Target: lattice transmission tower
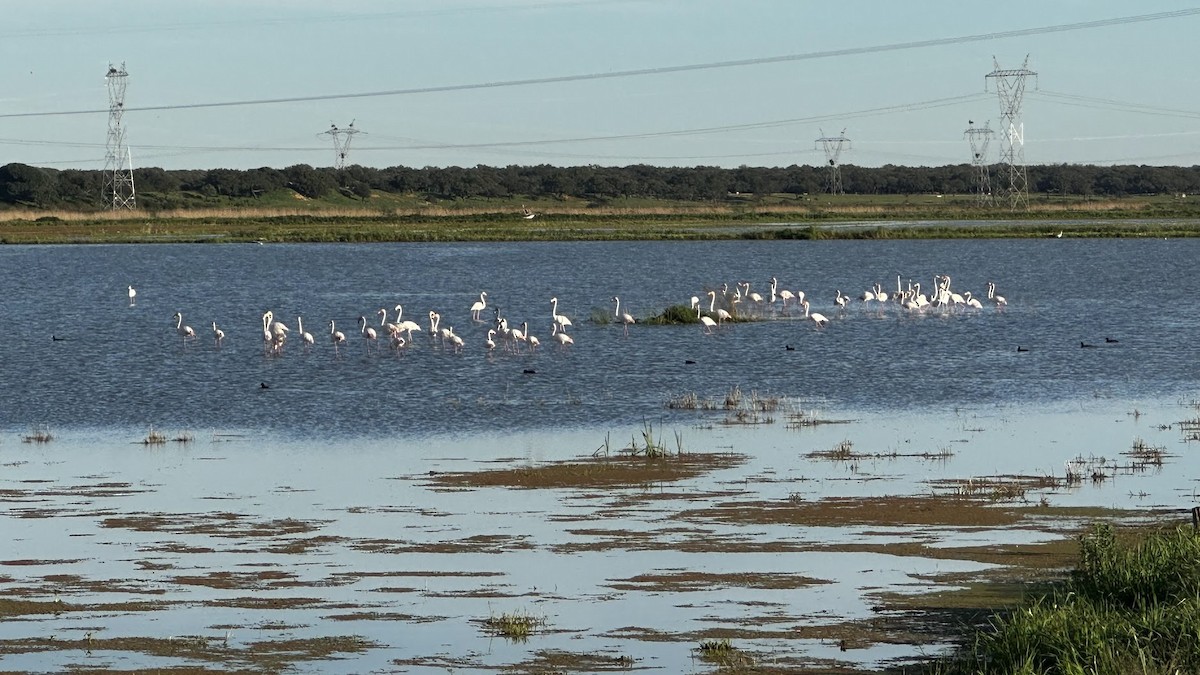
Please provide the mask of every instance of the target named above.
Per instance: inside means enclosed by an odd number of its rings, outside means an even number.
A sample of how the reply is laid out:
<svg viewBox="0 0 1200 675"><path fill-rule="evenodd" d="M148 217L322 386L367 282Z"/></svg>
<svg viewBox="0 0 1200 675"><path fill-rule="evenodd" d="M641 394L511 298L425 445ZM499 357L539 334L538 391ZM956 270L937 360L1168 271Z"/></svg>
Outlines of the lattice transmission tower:
<svg viewBox="0 0 1200 675"><path fill-rule="evenodd" d="M843 150L849 150L851 142L845 135L845 128L838 137L827 137L821 129L821 137L814 142L823 148L827 161L827 192L831 194L844 194L840 166L840 156Z"/></svg>
<svg viewBox="0 0 1200 675"><path fill-rule="evenodd" d="M1028 205L1028 182L1023 150L1024 146L1024 128L1021 119L1021 106L1027 77L1036 77L1037 73L1027 68L1029 58L1027 54L1020 69L1001 69L994 56L994 70L985 76L985 88L988 80L994 80L999 99L1001 114L1001 132L1000 163L1007 166L1008 182L1005 190L1009 206L1014 209L1023 208Z"/></svg>
<svg viewBox="0 0 1200 675"><path fill-rule="evenodd" d="M990 162L988 158L988 148L994 132L990 128L990 120L982 127L975 126L973 121L969 120L969 125L963 134L970 144L972 156L972 165L975 169L977 188L976 201L981 204L991 203L992 198L992 192L990 174Z"/></svg>
<svg viewBox="0 0 1200 675"><path fill-rule="evenodd" d="M333 141L335 153L335 169L340 170L345 168L351 142L354 136L362 131L354 127L354 120L345 128L340 128L331 123L331 128L322 133L331 137Z"/></svg>
<svg viewBox="0 0 1200 675"><path fill-rule="evenodd" d="M135 209L135 192L131 153L125 142L125 132L122 121L128 73L123 62L119 69L110 63L105 77L109 102L109 118L102 199L111 210Z"/></svg>

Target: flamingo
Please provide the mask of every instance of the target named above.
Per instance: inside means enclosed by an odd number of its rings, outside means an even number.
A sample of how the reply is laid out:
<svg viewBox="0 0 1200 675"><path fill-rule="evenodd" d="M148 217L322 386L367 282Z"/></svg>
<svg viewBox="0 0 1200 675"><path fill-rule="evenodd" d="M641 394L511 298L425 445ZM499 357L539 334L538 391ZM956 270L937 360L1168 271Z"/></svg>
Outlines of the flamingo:
<svg viewBox="0 0 1200 675"><path fill-rule="evenodd" d="M779 291L779 297L781 298L784 311L786 312L787 308L788 301L796 297L796 296L792 291L787 289L782 289L784 290Z"/></svg>
<svg viewBox="0 0 1200 675"><path fill-rule="evenodd" d="M359 317L360 328L360 332L365 340L373 342L377 340L378 336L377 331L372 327L367 326L367 321L364 315ZM369 346L370 343L365 343Z"/></svg>
<svg viewBox="0 0 1200 675"><path fill-rule="evenodd" d="M968 291L964 293L964 297L966 301L966 306L973 308L982 308L982 304L979 300L972 297L972 293Z"/></svg>
<svg viewBox="0 0 1200 675"><path fill-rule="evenodd" d="M392 334L398 332L400 329L398 325L387 321L387 308L381 308L375 313L381 316L380 328L383 328L385 333Z"/></svg>
<svg viewBox="0 0 1200 675"><path fill-rule="evenodd" d="M269 322L273 316L272 312L269 310L262 315L262 323L263 329L262 334L263 336L264 348L268 347L272 341L272 335L269 328Z"/></svg>
<svg viewBox="0 0 1200 675"><path fill-rule="evenodd" d="M620 311L620 298L614 295L613 300L616 304L614 312L614 316L618 318L624 325L624 332L627 337L628 334L628 326L635 323L635 318L631 315Z"/></svg>
<svg viewBox="0 0 1200 675"><path fill-rule="evenodd" d="M340 331L336 331L335 323L332 319L330 322L330 335L331 341L335 347L335 352L336 352L338 345L346 343L346 336Z"/></svg>
<svg viewBox="0 0 1200 675"><path fill-rule="evenodd" d="M485 341L485 345L489 351L493 350L496 346L494 339L496 333L496 329L489 329Z"/></svg>
<svg viewBox="0 0 1200 675"><path fill-rule="evenodd" d="M829 323L829 319L822 314L814 312L810 313L810 304L807 300L802 303L805 310L805 317L811 319L819 327L823 327Z"/></svg>
<svg viewBox="0 0 1200 675"><path fill-rule="evenodd" d="M177 323L176 329L179 335L185 338L190 338L195 337L195 332L191 326L185 325L183 323L182 315L180 312L176 312L172 318L176 319Z"/></svg>
<svg viewBox="0 0 1200 675"><path fill-rule="evenodd" d="M987 295L988 299L993 300L998 305L1008 305L1007 300L1002 296L995 294L996 283L988 281L988 290Z"/></svg>
<svg viewBox="0 0 1200 675"><path fill-rule="evenodd" d="M464 341L461 337L454 333L452 325L446 329L445 338L447 340L453 345L456 353L461 353L464 345Z"/></svg>
<svg viewBox="0 0 1200 675"><path fill-rule="evenodd" d="M839 288L836 292L835 302L839 307L841 309L845 309L848 301L848 296L843 295Z"/></svg>
<svg viewBox="0 0 1200 675"><path fill-rule="evenodd" d="M304 331L302 321L302 317L297 316L298 331L301 335L302 340L306 346L312 346L315 342L313 334Z"/></svg>
<svg viewBox="0 0 1200 675"><path fill-rule="evenodd" d="M532 219L537 215L530 210L524 205L522 205L523 215L523 219Z"/></svg>
<svg viewBox="0 0 1200 675"><path fill-rule="evenodd" d="M569 327L573 325L569 318L557 312L558 301L557 297L551 297L552 311L552 316L554 323L558 325L560 329L565 331L567 327Z"/></svg>
<svg viewBox="0 0 1200 675"><path fill-rule="evenodd" d="M402 305L398 304L394 308L396 312L395 323L400 331L406 333L408 341L412 341L412 332L422 330L419 324L411 320L402 320L403 309Z"/></svg>
<svg viewBox="0 0 1200 675"><path fill-rule="evenodd" d="M777 298L777 279L773 276L771 279L769 299L770 299L770 305L773 306Z"/></svg>
<svg viewBox="0 0 1200 675"><path fill-rule="evenodd" d="M129 302L129 305L132 306L135 304L135 300L137 292L132 285L129 285L127 290Z"/></svg>
<svg viewBox="0 0 1200 675"><path fill-rule="evenodd" d="M214 320L212 323L212 330L214 337L218 347L220 346L225 336L224 331L218 328Z"/></svg>
<svg viewBox="0 0 1200 675"><path fill-rule="evenodd" d="M527 322L522 322L522 329L511 329L509 333L510 338L513 342L515 351L519 351L519 343L527 341Z"/></svg>
<svg viewBox="0 0 1200 675"><path fill-rule="evenodd" d="M700 315L700 322L704 325L706 334L711 334L713 329L718 325L711 317Z"/></svg>
<svg viewBox="0 0 1200 675"><path fill-rule="evenodd" d="M564 332L559 331L552 329L552 336L559 344L561 348L565 348L569 345L575 344L573 338ZM557 326L554 327L556 330Z"/></svg>
<svg viewBox="0 0 1200 675"><path fill-rule="evenodd" d="M272 311L268 310L264 315L264 330L268 329L274 339L278 339L285 337L289 329L284 323L274 320L274 316Z"/></svg>
<svg viewBox="0 0 1200 675"><path fill-rule="evenodd" d="M471 305L472 320L477 321L481 320L479 315L486 307L486 292L480 292L480 300Z"/></svg>
<svg viewBox="0 0 1200 675"><path fill-rule="evenodd" d="M715 313L717 317L716 325L720 325L723 320L732 320L732 315L726 310L722 308L715 308L715 291L709 291L710 299L710 313Z"/></svg>
<svg viewBox="0 0 1200 675"><path fill-rule="evenodd" d="M763 296L759 293L750 291L750 282L741 282L745 289L744 296L750 301L756 304L761 311L764 300Z"/></svg>
<svg viewBox="0 0 1200 675"><path fill-rule="evenodd" d="M438 325L440 322L440 315L431 309L428 314L430 325L430 333L431 339L435 336L439 334L438 329Z"/></svg>

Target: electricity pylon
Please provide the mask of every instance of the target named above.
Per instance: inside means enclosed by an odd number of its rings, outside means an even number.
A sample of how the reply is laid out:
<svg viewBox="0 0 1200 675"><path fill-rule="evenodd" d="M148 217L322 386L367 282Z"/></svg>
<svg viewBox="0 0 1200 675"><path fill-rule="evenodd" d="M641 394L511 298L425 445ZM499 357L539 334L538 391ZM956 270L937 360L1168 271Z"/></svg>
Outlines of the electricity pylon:
<svg viewBox="0 0 1200 675"><path fill-rule="evenodd" d="M344 169L350 146L353 136L361 132L354 127L354 122L353 120L347 128L340 128L331 123L331 127L323 133L332 137L335 151L335 169L340 170Z"/></svg>
<svg viewBox="0 0 1200 675"><path fill-rule="evenodd" d="M969 125L963 135L970 142L972 157L972 165L975 169L977 186L976 201L981 205L990 203L992 199L992 191L990 177L990 164L987 154L989 144L994 133L990 128L990 120L982 127L976 127L973 121L969 120Z"/></svg>
<svg viewBox="0 0 1200 675"><path fill-rule="evenodd" d="M845 128L838 137L827 137L821 129L822 136L814 141L823 148L827 159L827 192L834 194L844 194L840 169L840 155L844 149L850 149L850 139L845 138Z"/></svg>
<svg viewBox="0 0 1200 675"><path fill-rule="evenodd" d="M131 154L129 148L125 145L124 128L122 124L127 77L124 63L118 68L110 64L105 77L107 86L109 102L109 119L102 198L105 204L113 210L135 209L135 193Z"/></svg>
<svg viewBox="0 0 1200 675"><path fill-rule="evenodd" d="M1008 183L1006 190L1009 205L1013 210L1028 206L1028 183L1023 151L1024 143L1024 130L1021 118L1021 106L1027 77L1032 76L1036 78L1037 73L1027 68L1029 58L1028 54L1020 69L1001 69L994 56L994 70L985 76L985 89L987 80L995 80L1001 111L1001 137L1000 163L1007 165Z"/></svg>

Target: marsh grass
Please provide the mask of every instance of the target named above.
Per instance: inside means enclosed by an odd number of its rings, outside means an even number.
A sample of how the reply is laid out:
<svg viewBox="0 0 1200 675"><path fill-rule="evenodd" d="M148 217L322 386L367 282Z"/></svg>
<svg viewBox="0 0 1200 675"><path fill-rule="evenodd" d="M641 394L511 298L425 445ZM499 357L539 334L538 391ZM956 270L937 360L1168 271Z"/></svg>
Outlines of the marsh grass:
<svg viewBox="0 0 1200 675"><path fill-rule="evenodd" d="M736 647L727 639L704 640L694 649L700 660L717 665L722 668L736 671L754 666L754 660L750 655Z"/></svg>
<svg viewBox="0 0 1200 675"><path fill-rule="evenodd" d="M632 436L631 444L620 451L631 456L640 456L652 459L668 458L673 454L662 441L661 432L656 440L653 425L648 422L644 422L642 430ZM682 433L674 432L676 448L675 456L683 454ZM639 445L639 434L642 442ZM606 437L606 446L608 441Z"/></svg>
<svg viewBox="0 0 1200 675"><path fill-rule="evenodd" d="M513 612L493 615L482 621L483 628L490 634L502 637L515 642L524 642L537 631L544 629L547 623L545 617L536 617L525 612Z"/></svg>
<svg viewBox="0 0 1200 675"><path fill-rule="evenodd" d="M858 458L853 449L853 443L849 440L843 440L828 450L816 451L807 454L806 457L817 459L821 459L835 461L847 461Z"/></svg>
<svg viewBox="0 0 1200 675"><path fill-rule="evenodd" d="M1143 439L1139 437L1134 440L1130 450L1124 453L1133 460L1133 467L1139 467L1143 468L1148 466L1157 467L1161 467L1167 454L1165 448L1160 446L1151 446Z"/></svg>
<svg viewBox="0 0 1200 675"><path fill-rule="evenodd" d="M49 429L48 425L44 423L35 426L31 428L28 434L22 436L22 441L26 443L35 443L42 444L51 442L54 438Z"/></svg>
<svg viewBox="0 0 1200 675"><path fill-rule="evenodd" d="M712 411L722 409L727 412L721 423L727 425L739 425L770 424L776 422L772 413L781 409L785 400L782 396L765 395L753 390L747 394L743 392L739 386L733 385L721 399L702 398L693 392L673 396L668 399L665 405L668 409Z"/></svg>
<svg viewBox="0 0 1200 675"><path fill-rule="evenodd" d="M911 458L946 462L954 456L954 452L949 448L944 446L934 451L928 451L905 453L894 450L879 452L858 452L853 449L853 443L848 440L844 440L827 450L814 451L804 455L808 458L835 461L855 461L867 459L894 459Z"/></svg>
<svg viewBox="0 0 1200 675"><path fill-rule="evenodd" d="M1017 609L992 616L989 626L968 637L962 650L937 664L932 672L953 675L972 673L990 675L1004 673L1173 673L1200 672L1200 570L1200 536L1187 526L1123 536L1109 524L1098 524L1080 538L1078 567L1066 579L1028 596Z"/></svg>
<svg viewBox="0 0 1200 675"><path fill-rule="evenodd" d="M613 317L611 312L603 308L592 308L589 317L590 322L597 325L607 325L613 322L614 317Z"/></svg>
<svg viewBox="0 0 1200 675"><path fill-rule="evenodd" d="M788 429L795 430L827 424L844 424L849 423L853 420L839 420L823 419L819 417L811 411L793 410L786 413L785 417L787 421L786 425Z"/></svg>
<svg viewBox="0 0 1200 675"><path fill-rule="evenodd" d="M681 304L668 306L658 314L646 318L643 323L651 325L669 325L692 324L699 323L700 320L695 311L688 306Z"/></svg>
<svg viewBox="0 0 1200 675"><path fill-rule="evenodd" d="M161 432L156 430L151 426L146 437L141 441L143 445L161 445L167 443L167 435Z"/></svg>

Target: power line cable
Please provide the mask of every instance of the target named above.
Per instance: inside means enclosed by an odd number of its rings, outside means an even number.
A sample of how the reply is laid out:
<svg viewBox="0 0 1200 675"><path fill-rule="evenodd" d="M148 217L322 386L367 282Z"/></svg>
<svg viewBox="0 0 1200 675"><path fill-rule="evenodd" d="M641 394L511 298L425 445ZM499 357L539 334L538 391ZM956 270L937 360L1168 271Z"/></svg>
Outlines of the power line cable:
<svg viewBox="0 0 1200 675"><path fill-rule="evenodd" d="M137 112L230 107L427 94L622 78L752 66L898 51L1076 31L1136 23L1181 18L1200 14L1200 7L1180 10L994 32L963 36L810 52L797 54L607 72L520 79L339 94L329 94L199 103L129 107L125 112ZM108 113L107 109L7 113L0 114L0 118L42 117Z"/></svg>

